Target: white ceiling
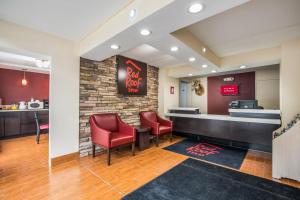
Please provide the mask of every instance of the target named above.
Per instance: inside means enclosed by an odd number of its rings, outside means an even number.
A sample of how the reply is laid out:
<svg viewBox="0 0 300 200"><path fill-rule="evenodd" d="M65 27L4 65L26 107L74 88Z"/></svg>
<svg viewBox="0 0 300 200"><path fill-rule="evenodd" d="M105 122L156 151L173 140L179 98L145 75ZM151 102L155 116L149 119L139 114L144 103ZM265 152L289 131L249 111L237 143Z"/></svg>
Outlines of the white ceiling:
<svg viewBox="0 0 300 200"><path fill-rule="evenodd" d="M126 57L130 57L138 60L143 61L149 64L150 65L156 66L161 65L176 65L181 64L179 60L172 56L167 54L165 54L152 46L151 46L147 44L142 44L142 45L122 53L122 55Z"/></svg>
<svg viewBox="0 0 300 200"><path fill-rule="evenodd" d="M248 1L249 0L201 0L205 6L205 8L202 12L195 14L188 13L188 8L195 0L174 0L174 1L156 12L131 26L125 30L112 36L112 37L102 43L95 45L95 47L81 56L85 58L99 61L114 55L120 54L161 67L169 66L187 65L191 65L188 61L189 56L194 56L197 60L197 62L192 63L192 65L196 65L202 71L201 65L204 63L209 64L207 60L171 35L171 33L199 21L225 11ZM148 37L141 36L139 32L144 27L149 28L153 33ZM153 55L146 50L144 44L150 46L159 51L161 55L157 54ZM122 47L118 50L113 50L109 48L111 44L118 44ZM170 47L175 45L180 47L179 51L175 53L170 51ZM212 68L217 67L212 64Z"/></svg>
<svg viewBox="0 0 300 200"><path fill-rule="evenodd" d="M219 56L221 57L254 50L279 46L283 41L300 36L300 0L253 0L249 2L199 22L188 27L189 30Z"/></svg>
<svg viewBox="0 0 300 200"><path fill-rule="evenodd" d="M221 57L247 51L277 46L283 41L300 35L300 0L201 0L204 5L204 10L196 14L191 14L187 12L188 7L196 0L172 0L169 4L138 21L130 21L128 28L110 35L109 39L100 41L81 55L82 57L95 60L102 60L114 55L119 54L145 62L151 65L162 67L167 66L192 66L199 69L199 74L208 74L213 69L219 68L197 52L170 34L182 28L187 28L206 45ZM79 42L84 37L109 19L114 17L116 13L124 7L131 8L133 0L116 0L112 1L102 0L91 0L87 1L79 0L67 0L63 1L53 0L28 0L24 1L10 0L0 0L0 18L18 24L48 33ZM144 27L151 29L152 35L144 37L138 33ZM122 47L117 50L110 49L110 44L117 44ZM175 45L179 47L179 52L171 52L170 47ZM195 57L196 61L192 63L188 62L188 57ZM208 64L209 68L203 69L201 64ZM144 2L151 2L144 0L134 0Z"/></svg>
<svg viewBox="0 0 300 200"><path fill-rule="evenodd" d="M141 20L135 22L129 19L128 23L131 24L128 28L117 34L111 34L110 38L99 44L95 44L94 48L80 56L86 58L96 60L101 60L117 54L120 54L143 61L155 66L162 67L166 66L191 65L195 66L202 70L201 65L205 63L210 65L207 71L216 67L203 57L181 42L171 35L172 32L225 11L239 5L249 1L250 0L198 0L203 3L205 8L202 12L195 14L188 13L188 7L196 0L172 0L169 4ZM28 0L24 1L16 0L0 0L0 19L9 21L44 32L79 42L86 36L104 23L109 19L114 17L119 10L126 7L131 9L131 2L140 1L143 6L147 6L150 1L142 0L116 0L112 1L102 0L91 0L87 1L81 0L67 0L63 1L55 0ZM139 34L140 29L147 27L153 32L149 37L144 37ZM170 52L170 45L177 45L180 49L178 53ZM118 51L110 49L110 45L116 43L122 46ZM196 62L192 63L188 63L188 58L192 56L196 58Z"/></svg>
<svg viewBox="0 0 300 200"><path fill-rule="evenodd" d="M5 49L2 51L0 48L0 68L12 69L17 70L25 70L33 72L44 73L48 74L50 73L51 63L51 59L48 57L43 56L35 54L24 52L15 52ZM37 65L37 61L41 61L39 60L49 61L49 66L47 67L42 67Z"/></svg>
<svg viewBox="0 0 300 200"><path fill-rule="evenodd" d="M102 24L108 19L131 2L133 0L0 0L0 19L8 21L44 32L59 36L71 40L79 40Z"/></svg>

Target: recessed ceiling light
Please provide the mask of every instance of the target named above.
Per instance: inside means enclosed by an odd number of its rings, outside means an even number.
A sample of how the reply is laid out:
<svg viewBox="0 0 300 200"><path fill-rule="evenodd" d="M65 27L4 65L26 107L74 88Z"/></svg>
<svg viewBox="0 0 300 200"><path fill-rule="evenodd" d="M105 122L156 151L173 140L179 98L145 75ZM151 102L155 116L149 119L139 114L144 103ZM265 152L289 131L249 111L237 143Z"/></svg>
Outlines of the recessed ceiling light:
<svg viewBox="0 0 300 200"><path fill-rule="evenodd" d="M197 59L194 57L190 57L189 60L189 62L193 62Z"/></svg>
<svg viewBox="0 0 300 200"><path fill-rule="evenodd" d="M37 59L35 60L35 64L37 67L44 68L48 68L50 64L50 61L46 60Z"/></svg>
<svg viewBox="0 0 300 200"><path fill-rule="evenodd" d="M215 70L210 71L213 73L214 73L218 72Z"/></svg>
<svg viewBox="0 0 300 200"><path fill-rule="evenodd" d="M173 52L179 51L178 50L180 49L176 46L174 46L169 49Z"/></svg>
<svg viewBox="0 0 300 200"><path fill-rule="evenodd" d="M203 4L199 3L195 3L189 6L191 7L188 8L188 12L193 14L198 13L203 10L204 7Z"/></svg>
<svg viewBox="0 0 300 200"><path fill-rule="evenodd" d="M207 68L209 66L207 64L203 64L202 67L203 68Z"/></svg>
<svg viewBox="0 0 300 200"><path fill-rule="evenodd" d="M146 36L150 35L151 33L151 31L147 29L142 29L140 32L141 35Z"/></svg>
<svg viewBox="0 0 300 200"><path fill-rule="evenodd" d="M241 65L240 68L242 69L244 69L248 66L244 65Z"/></svg>
<svg viewBox="0 0 300 200"><path fill-rule="evenodd" d="M129 16L131 19L135 17L136 15L136 9L131 9L129 13Z"/></svg>
<svg viewBox="0 0 300 200"><path fill-rule="evenodd" d="M191 74L188 74L188 76L192 76L194 74L189 73Z"/></svg>
<svg viewBox="0 0 300 200"><path fill-rule="evenodd" d="M206 48L204 46L202 49L202 52L206 53L204 52L206 52Z"/></svg>
<svg viewBox="0 0 300 200"><path fill-rule="evenodd" d="M120 46L115 44L113 44L109 47L112 49L116 50L120 48Z"/></svg>

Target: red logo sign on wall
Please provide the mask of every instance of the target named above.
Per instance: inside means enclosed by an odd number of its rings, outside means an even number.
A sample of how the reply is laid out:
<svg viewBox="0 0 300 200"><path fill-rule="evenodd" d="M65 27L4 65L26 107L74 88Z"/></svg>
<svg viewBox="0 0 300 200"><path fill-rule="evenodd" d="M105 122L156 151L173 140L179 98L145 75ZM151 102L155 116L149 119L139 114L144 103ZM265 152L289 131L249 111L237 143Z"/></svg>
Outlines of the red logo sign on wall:
<svg viewBox="0 0 300 200"><path fill-rule="evenodd" d="M118 76L117 80L118 84L118 90L119 94L128 95L146 95L147 93L147 64L128 58L120 56L117 56Z"/></svg>
<svg viewBox="0 0 300 200"><path fill-rule="evenodd" d="M222 85L220 89L221 94L226 96L226 95L230 96L234 96L238 95L239 92L238 85Z"/></svg>

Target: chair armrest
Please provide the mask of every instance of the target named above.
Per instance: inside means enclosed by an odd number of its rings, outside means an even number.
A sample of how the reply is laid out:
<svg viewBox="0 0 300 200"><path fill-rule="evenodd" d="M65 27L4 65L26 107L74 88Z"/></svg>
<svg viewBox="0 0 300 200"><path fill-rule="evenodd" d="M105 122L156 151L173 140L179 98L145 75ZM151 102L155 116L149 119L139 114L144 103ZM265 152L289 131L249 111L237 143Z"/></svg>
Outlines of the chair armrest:
<svg viewBox="0 0 300 200"><path fill-rule="evenodd" d="M162 118L158 116L157 117L158 121L160 124L161 125L171 127L173 126L173 122L171 120L167 120Z"/></svg>
<svg viewBox="0 0 300 200"><path fill-rule="evenodd" d="M133 142L135 142L136 135L136 131L135 128L127 124L120 119L118 115L117 119L118 119L119 132L125 133L129 135L132 135L133 137Z"/></svg>
<svg viewBox="0 0 300 200"><path fill-rule="evenodd" d="M97 144L106 147L110 147L111 133L111 132L106 130L99 127L97 123L93 118L94 117L90 117L90 126L92 142L95 144Z"/></svg>
<svg viewBox="0 0 300 200"><path fill-rule="evenodd" d="M159 123L157 122L150 121L146 119L142 116L141 115L140 122L141 120L141 125L144 126L146 126L151 127L153 135L154 134L158 134L159 132Z"/></svg>

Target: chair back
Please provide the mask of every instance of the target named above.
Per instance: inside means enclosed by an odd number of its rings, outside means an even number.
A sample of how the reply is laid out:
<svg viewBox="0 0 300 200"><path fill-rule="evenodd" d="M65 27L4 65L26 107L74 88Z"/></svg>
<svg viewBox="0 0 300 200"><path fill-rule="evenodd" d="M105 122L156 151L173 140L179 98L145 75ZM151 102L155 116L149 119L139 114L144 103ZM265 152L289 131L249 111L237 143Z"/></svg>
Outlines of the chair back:
<svg viewBox="0 0 300 200"><path fill-rule="evenodd" d="M117 132L118 130L118 125L117 114L115 113L106 113L104 114L93 114L91 117L97 124L100 128L113 132Z"/></svg>
<svg viewBox="0 0 300 200"><path fill-rule="evenodd" d="M36 123L37 131L39 131L40 127L39 120L38 113L36 110L34 113L34 119Z"/></svg>
<svg viewBox="0 0 300 200"><path fill-rule="evenodd" d="M157 122L157 116L156 112L152 111L143 111L145 112L140 112L140 116L149 121L153 122Z"/></svg>

